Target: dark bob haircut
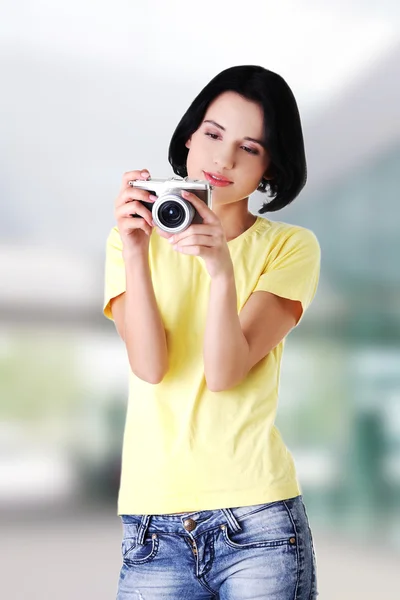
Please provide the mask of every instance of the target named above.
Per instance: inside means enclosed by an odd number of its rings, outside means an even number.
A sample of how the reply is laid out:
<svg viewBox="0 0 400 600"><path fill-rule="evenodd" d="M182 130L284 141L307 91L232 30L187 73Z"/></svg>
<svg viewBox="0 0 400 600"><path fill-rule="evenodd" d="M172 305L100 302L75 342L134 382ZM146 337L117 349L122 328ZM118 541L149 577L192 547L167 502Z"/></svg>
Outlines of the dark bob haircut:
<svg viewBox="0 0 400 600"><path fill-rule="evenodd" d="M212 101L221 94L227 91L234 91L249 100L258 103L263 108L265 145L269 153L271 161L268 174L269 179L262 179L258 188L260 192L267 192L271 200L264 203L259 213L273 212L282 209L293 201L305 185L307 178L307 169L303 136L300 117L296 101L290 88L281 76L260 66L247 65L231 67L221 72L210 81L194 100L180 121L171 139L168 154L168 158L175 174L181 177L187 177L186 163L188 152L185 143L200 126L204 118L207 109Z"/></svg>

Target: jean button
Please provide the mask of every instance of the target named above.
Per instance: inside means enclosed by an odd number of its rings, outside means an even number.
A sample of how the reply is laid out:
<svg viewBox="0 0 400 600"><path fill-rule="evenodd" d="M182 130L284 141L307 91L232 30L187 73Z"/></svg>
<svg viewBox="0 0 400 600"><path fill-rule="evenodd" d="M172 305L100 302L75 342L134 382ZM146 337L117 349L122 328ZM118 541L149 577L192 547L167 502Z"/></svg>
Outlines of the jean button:
<svg viewBox="0 0 400 600"><path fill-rule="evenodd" d="M196 528L197 524L193 519L187 518L189 519L185 519L183 523L185 529L190 532L194 530Z"/></svg>

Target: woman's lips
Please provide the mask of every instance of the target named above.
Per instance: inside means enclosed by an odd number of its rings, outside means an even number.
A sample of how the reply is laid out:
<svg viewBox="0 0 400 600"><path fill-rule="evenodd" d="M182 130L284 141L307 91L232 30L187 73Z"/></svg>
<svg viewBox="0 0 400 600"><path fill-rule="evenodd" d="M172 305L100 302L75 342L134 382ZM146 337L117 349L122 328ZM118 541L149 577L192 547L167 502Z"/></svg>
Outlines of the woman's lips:
<svg viewBox="0 0 400 600"><path fill-rule="evenodd" d="M232 184L232 183L234 183L227 179L222 176L215 174L215 176L212 174L204 171L205 176L206 178L211 184L212 185L216 187L226 187Z"/></svg>

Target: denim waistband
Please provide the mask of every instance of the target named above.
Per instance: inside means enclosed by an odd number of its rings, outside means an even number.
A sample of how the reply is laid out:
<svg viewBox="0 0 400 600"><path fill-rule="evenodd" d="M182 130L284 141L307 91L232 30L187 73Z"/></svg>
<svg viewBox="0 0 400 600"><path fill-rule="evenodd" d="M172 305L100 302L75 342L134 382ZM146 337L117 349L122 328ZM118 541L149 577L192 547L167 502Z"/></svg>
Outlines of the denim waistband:
<svg viewBox="0 0 400 600"><path fill-rule="evenodd" d="M138 543L143 544L146 533L151 524L152 532L158 532L173 533L189 535L193 537L203 533L208 530L225 524L229 525L232 531L239 531L242 529L239 521L272 505L282 501L275 501L262 504L238 507L198 511L179 514L153 515L121 515L122 522L128 526L134 523L138 529ZM195 526L194 531L188 531L185 527L184 522L189 519L194 522ZM297 500L301 501L301 495L289 500Z"/></svg>

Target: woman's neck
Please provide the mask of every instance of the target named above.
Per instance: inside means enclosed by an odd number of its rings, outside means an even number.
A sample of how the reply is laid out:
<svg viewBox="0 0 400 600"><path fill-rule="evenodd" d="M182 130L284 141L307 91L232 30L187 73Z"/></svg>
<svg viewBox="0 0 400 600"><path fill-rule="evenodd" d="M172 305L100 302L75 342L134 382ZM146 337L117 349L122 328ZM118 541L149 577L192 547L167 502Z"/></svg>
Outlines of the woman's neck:
<svg viewBox="0 0 400 600"><path fill-rule="evenodd" d="M219 218L221 222L226 238L228 242L234 239L243 233L253 225L257 218L257 217L248 211L248 199L243 199L245 200L231 204L227 204L220 206L213 206L213 211Z"/></svg>

